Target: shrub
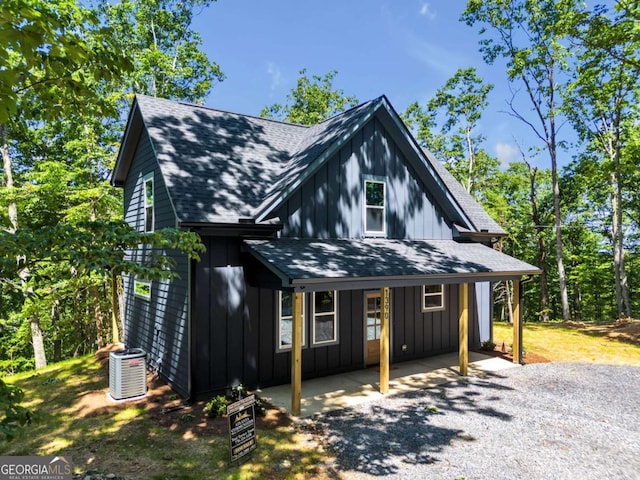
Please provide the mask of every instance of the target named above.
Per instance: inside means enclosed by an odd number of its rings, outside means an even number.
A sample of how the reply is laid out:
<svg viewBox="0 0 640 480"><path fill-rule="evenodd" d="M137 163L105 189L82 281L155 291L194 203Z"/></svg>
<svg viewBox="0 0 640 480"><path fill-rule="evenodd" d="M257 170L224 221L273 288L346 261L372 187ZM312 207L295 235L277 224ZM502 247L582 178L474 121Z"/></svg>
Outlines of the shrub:
<svg viewBox="0 0 640 480"><path fill-rule="evenodd" d="M212 398L205 406L204 410L209 418L214 418L218 416L222 416L226 414L227 404L227 397L219 395Z"/></svg>
<svg viewBox="0 0 640 480"><path fill-rule="evenodd" d="M492 351L495 349L496 345L495 343L490 340L488 340L483 342L482 341L480 349L484 351Z"/></svg>
<svg viewBox="0 0 640 480"><path fill-rule="evenodd" d="M24 399L24 392L18 387L6 383L0 379L0 411L2 415L0 422L0 435L2 435L8 440L12 440L15 432L18 428L26 424L30 423L31 416L31 412L18 404Z"/></svg>

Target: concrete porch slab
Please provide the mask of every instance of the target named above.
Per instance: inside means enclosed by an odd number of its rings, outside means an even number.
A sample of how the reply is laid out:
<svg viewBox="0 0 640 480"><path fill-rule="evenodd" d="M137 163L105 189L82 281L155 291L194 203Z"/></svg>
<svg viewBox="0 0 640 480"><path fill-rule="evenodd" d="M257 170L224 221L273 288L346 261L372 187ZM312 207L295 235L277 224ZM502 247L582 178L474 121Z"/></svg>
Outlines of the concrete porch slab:
<svg viewBox="0 0 640 480"><path fill-rule="evenodd" d="M379 371L376 367L303 381L300 418L310 417L316 414L344 408L384 397L379 391ZM458 371L458 353L444 355L411 361L392 364L390 370L389 395L407 391L432 387L460 378ZM520 366L503 359L469 352L469 376L482 376L488 373ZM290 413L291 401L291 384L266 388L258 391L259 396L271 404Z"/></svg>

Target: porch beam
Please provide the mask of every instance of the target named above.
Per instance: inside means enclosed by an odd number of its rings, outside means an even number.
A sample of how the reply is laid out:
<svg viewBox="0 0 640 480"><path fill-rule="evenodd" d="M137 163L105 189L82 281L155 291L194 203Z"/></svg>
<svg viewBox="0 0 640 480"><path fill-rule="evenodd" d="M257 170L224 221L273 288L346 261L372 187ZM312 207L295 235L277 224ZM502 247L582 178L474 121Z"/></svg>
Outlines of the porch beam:
<svg viewBox="0 0 640 480"><path fill-rule="evenodd" d="M292 338L291 361L291 395L291 411L292 415L296 416L300 415L301 409L301 381L302 333L302 315L303 293L295 292L294 295L292 318Z"/></svg>
<svg viewBox="0 0 640 480"><path fill-rule="evenodd" d="M520 280L513 280L513 358L513 363L520 364L522 363L522 340L521 336L522 328L522 319L521 317L522 313L520 305Z"/></svg>
<svg viewBox="0 0 640 480"><path fill-rule="evenodd" d="M382 304L380 342L380 392L384 394L388 394L389 388L390 352L390 290L387 286L381 289L381 300Z"/></svg>
<svg viewBox="0 0 640 480"><path fill-rule="evenodd" d="M467 376L468 370L468 283L461 283L459 286L459 372L461 376Z"/></svg>

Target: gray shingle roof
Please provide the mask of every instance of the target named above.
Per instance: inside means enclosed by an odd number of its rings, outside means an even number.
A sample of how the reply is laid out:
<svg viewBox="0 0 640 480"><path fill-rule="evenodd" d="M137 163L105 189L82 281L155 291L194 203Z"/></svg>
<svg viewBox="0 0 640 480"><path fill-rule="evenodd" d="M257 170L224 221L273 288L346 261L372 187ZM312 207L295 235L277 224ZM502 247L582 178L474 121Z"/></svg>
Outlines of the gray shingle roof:
<svg viewBox="0 0 640 480"><path fill-rule="evenodd" d="M414 277L416 285L424 284L426 275L433 281L444 283L456 279L473 277L477 281L482 281L482 275L492 279L517 277L541 272L538 268L478 243L459 243L453 240L405 240L383 239L291 239L284 238L272 240L246 240L249 251L269 268L276 269L279 276L290 281L290 285L309 285L315 281L335 281L384 277L402 277L405 284L408 277Z"/></svg>
<svg viewBox="0 0 640 480"><path fill-rule="evenodd" d="M312 127L286 123L151 97L138 95L135 100L143 122L146 127L180 221L199 223L236 222L242 218L255 218L266 212L280 201L306 178L360 126L382 106L388 104L383 97L367 102ZM429 152L424 152L427 161L441 178L475 229L500 234L504 233L500 227Z"/></svg>
<svg viewBox="0 0 640 480"><path fill-rule="evenodd" d="M263 200L268 190L279 178L283 169L308 131L308 127L289 124L144 96L136 96L137 102L154 147L164 179L170 192L180 220L192 222L236 222L238 218L252 217L256 208Z"/></svg>
<svg viewBox="0 0 640 480"><path fill-rule="evenodd" d="M429 162L437 172L445 183L447 187L454 196L460 207L471 221L478 231L484 231L496 234L506 234L506 233L466 190L440 162L428 151L423 149L425 156Z"/></svg>

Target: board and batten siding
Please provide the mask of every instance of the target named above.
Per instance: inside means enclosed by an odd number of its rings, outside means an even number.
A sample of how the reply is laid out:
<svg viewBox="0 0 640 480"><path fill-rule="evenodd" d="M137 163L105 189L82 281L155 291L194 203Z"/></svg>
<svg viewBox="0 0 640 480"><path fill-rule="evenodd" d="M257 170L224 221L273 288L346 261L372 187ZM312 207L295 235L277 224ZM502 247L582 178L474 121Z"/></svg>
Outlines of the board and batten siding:
<svg viewBox="0 0 640 480"><path fill-rule="evenodd" d="M189 311L189 280L190 270L187 256L175 251L167 250L162 254L172 257L175 263L174 270L178 276L170 280L152 280L151 285L151 300L135 297L133 289L133 276L124 275L125 312L124 317L125 330L124 340L127 348L141 348L147 352L149 367L170 382L176 391L185 396L189 396L189 329L188 325ZM139 231L144 231L144 176L154 173L154 230L176 226L176 217L147 133L143 130L139 140L131 167L124 186L124 215L127 222ZM130 258L143 263L151 251L143 246L140 249L129 251Z"/></svg>
<svg viewBox="0 0 640 480"><path fill-rule="evenodd" d="M249 388L265 387L290 382L290 352L277 352L277 311L278 291L248 285L241 255L241 239L236 237L206 237L202 239L207 249L194 268L194 299L192 316L193 390L197 396L221 392L233 385L242 384ZM362 291L341 291L338 296L339 344L312 348L304 348L302 363L304 379L363 368L364 364L364 299ZM306 302L306 319L310 318L311 298L307 297ZM306 331L308 346L310 331L308 327Z"/></svg>
<svg viewBox="0 0 640 480"><path fill-rule="evenodd" d="M444 310L422 312L422 287L391 288L391 333L393 361L405 361L445 353L457 351L459 339L458 328L458 305L459 297L457 285L444 285ZM477 349L480 345L480 327L478 301L475 288L471 287L469 291L469 346Z"/></svg>
<svg viewBox="0 0 640 480"><path fill-rule="evenodd" d="M309 238L361 238L364 234L363 188L365 177L370 176L386 177L387 201L386 221L387 225L387 238L413 239L452 239L452 230L430 193L418 179L416 173L398 146L378 120L373 119L356 132L349 141L320 167L318 171L293 193L276 213L283 223L282 237Z"/></svg>
<svg viewBox="0 0 640 480"><path fill-rule="evenodd" d="M223 392L234 385L241 384L248 388L262 388L290 382L290 352L278 352L277 347L277 291L248 285L240 238L206 236L202 238L207 250L194 268L194 300L192 317L193 381L193 393L200 398ZM445 285L445 310L432 312L422 312L421 287L393 288L391 302L392 361L397 362L451 352L458 351L458 285ZM364 368L365 326L364 309L366 292L362 290L338 291L338 321L339 343L330 346L312 347L310 341L310 327L305 330L306 344L302 352L303 379L347 372ZM470 288L469 342L471 347L479 346L480 330L476 289ZM311 296L307 293L305 304L305 322L309 325L311 310Z"/></svg>

